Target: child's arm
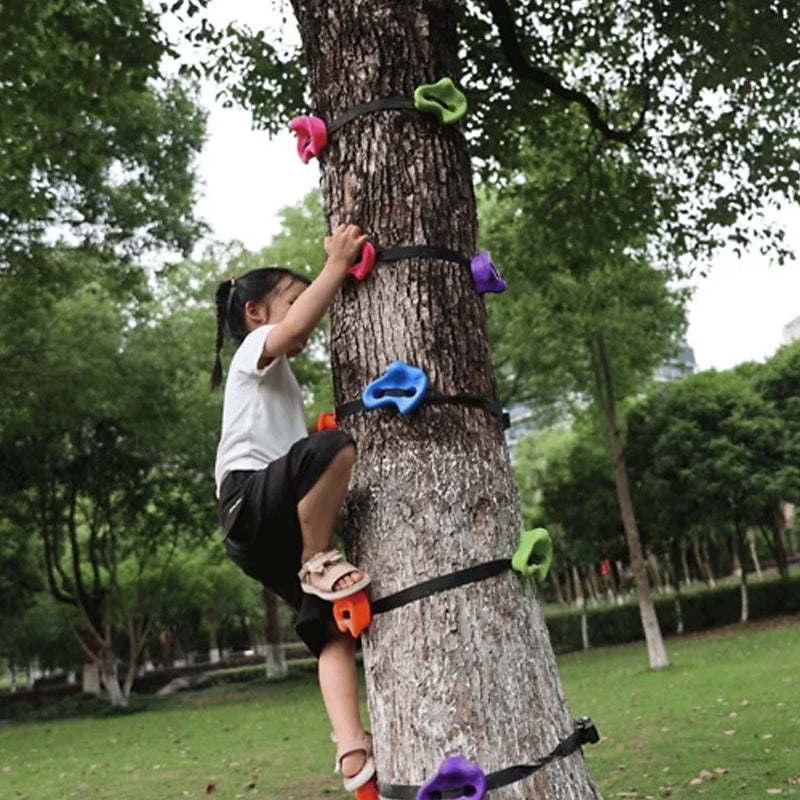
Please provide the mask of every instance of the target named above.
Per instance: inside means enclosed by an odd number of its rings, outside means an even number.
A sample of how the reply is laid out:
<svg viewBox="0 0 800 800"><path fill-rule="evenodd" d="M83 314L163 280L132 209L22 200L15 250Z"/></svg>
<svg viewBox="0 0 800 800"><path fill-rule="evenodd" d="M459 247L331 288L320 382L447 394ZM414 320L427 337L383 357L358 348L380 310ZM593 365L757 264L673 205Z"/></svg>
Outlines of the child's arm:
<svg viewBox="0 0 800 800"><path fill-rule="evenodd" d="M328 257L320 274L296 299L284 318L267 336L258 365L260 369L276 357L288 353L294 356L303 349L312 331L324 314L347 275L347 271L360 252L367 237L362 235L358 226L341 224L334 234L325 238L325 249Z"/></svg>

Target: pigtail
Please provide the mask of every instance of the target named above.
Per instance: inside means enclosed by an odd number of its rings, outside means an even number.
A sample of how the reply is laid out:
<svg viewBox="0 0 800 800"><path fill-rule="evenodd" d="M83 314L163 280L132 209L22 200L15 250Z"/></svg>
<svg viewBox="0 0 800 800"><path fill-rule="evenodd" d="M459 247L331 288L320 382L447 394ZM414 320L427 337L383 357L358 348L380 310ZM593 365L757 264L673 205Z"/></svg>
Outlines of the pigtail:
<svg viewBox="0 0 800 800"><path fill-rule="evenodd" d="M211 373L211 388L214 389L220 385L223 373L220 355L224 340L224 336L231 296L234 286L235 279L229 279L219 284L216 293L216 319L217 323L216 332L215 357Z"/></svg>
<svg viewBox="0 0 800 800"><path fill-rule="evenodd" d="M220 355L223 345L226 331L238 346L248 334L244 318L244 308L247 301L268 298L278 285L281 279L286 276L308 285L312 282L308 277L281 267L266 267L255 269L238 278L232 277L220 283L216 291L216 318L217 324L215 358L211 373L211 389L216 388L222 382L223 373Z"/></svg>

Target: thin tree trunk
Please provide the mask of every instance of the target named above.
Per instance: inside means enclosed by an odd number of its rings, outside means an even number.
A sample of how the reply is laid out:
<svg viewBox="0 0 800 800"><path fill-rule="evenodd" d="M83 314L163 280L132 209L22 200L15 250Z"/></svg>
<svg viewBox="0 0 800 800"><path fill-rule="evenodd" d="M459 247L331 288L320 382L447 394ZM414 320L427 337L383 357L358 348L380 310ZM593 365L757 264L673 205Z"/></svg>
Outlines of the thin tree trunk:
<svg viewBox="0 0 800 800"><path fill-rule="evenodd" d="M266 651L265 656L267 677L273 678L285 677L288 673L288 666L283 645L279 609L279 598L265 586L262 595L265 607L266 617Z"/></svg>
<svg viewBox="0 0 800 800"><path fill-rule="evenodd" d="M218 634L215 611L213 607L207 607L207 619L209 644L208 649L209 653L208 657L210 664L218 663L221 659L218 641Z"/></svg>
<svg viewBox="0 0 800 800"><path fill-rule="evenodd" d="M756 539L755 530L752 528L747 528L746 536L750 552L751 558L753 562L758 580L762 580L763 578L761 567L756 548Z"/></svg>
<svg viewBox="0 0 800 800"><path fill-rule="evenodd" d="M379 780L417 785L433 775L446 755L464 754L490 772L546 753L573 727L534 584L506 571L500 576L432 595L375 617L362 638L367 693ZM348 499L345 536L351 556L371 574L373 600L454 570L512 555L522 526L519 503L501 425L483 409L455 405L425 405L408 417L380 409L343 418L339 424L356 439L359 454ZM363 282L348 281L331 309L331 351L337 404L353 400L396 359L425 370L433 392L495 396L484 302L476 292L468 268L452 262L423 259L379 264ZM413 112L392 110L362 116L335 132L321 158L323 195L329 229L346 220L360 224L379 248L426 244L450 248L469 257L476 251L476 214L466 139L457 126L444 127ZM309 70L313 113L329 121L359 103L389 96L411 97L416 86L458 74L454 4L448 0L411 0L405 3L293 0ZM497 791L496 798L588 799L599 797L580 753L550 764L533 777Z"/></svg>
<svg viewBox="0 0 800 800"><path fill-rule="evenodd" d="M692 579L689 565L687 552L689 545L683 546L679 545L680 559L686 587L690 587L692 583Z"/></svg>
<svg viewBox="0 0 800 800"><path fill-rule="evenodd" d="M740 555L740 544L743 542L744 538L739 531L735 531L731 540L734 559L739 565L740 588L741 598L741 609L740 620L743 624L749 621L749 598L746 571L744 562L744 558Z"/></svg>
<svg viewBox="0 0 800 800"><path fill-rule="evenodd" d="M565 605L565 599L561 584L560 571L552 567L551 566L550 574L556 594L556 599L559 605Z"/></svg>
<svg viewBox="0 0 800 800"><path fill-rule="evenodd" d="M631 567L634 576L641 619L646 641L650 667L654 669L661 669L670 665L649 587L644 557L629 487L627 471L616 411L611 368L601 340L596 349L595 377L598 396L609 433L613 458L616 489L629 552Z"/></svg>

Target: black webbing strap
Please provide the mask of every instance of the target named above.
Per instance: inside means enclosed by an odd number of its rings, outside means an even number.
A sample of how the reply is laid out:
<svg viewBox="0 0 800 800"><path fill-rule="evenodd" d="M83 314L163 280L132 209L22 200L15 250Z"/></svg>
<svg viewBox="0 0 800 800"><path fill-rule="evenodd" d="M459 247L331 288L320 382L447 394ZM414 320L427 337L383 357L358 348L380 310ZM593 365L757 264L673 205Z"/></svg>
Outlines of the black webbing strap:
<svg viewBox="0 0 800 800"><path fill-rule="evenodd" d="M510 417L508 412L504 411L501 404L486 397L461 393L450 395L443 395L426 392L421 401L433 405L450 404L465 405L480 408L497 417L505 430L510 426ZM369 409L364 405L362 400L353 400L336 407L336 416L338 420L347 416L375 409ZM392 390L387 390L385 394L390 395ZM387 408L387 406L380 406L377 408Z"/></svg>
<svg viewBox="0 0 800 800"><path fill-rule="evenodd" d="M405 97L396 96L372 100L352 107L333 120L327 127L328 135L346 124L363 115L389 109L407 109L414 110L416 107L413 99Z"/></svg>
<svg viewBox="0 0 800 800"><path fill-rule="evenodd" d="M381 248L376 251L376 262L383 261L395 261L407 259L421 258L454 262L469 267L471 263L471 259L459 252L448 248L432 245L412 245L407 246L388 248Z"/></svg>
<svg viewBox="0 0 800 800"><path fill-rule="evenodd" d="M499 559L476 565L425 581L374 601L370 605L373 614L379 614L402 606L428 596L460 586L479 581L501 574L512 567L510 559Z"/></svg>
<svg viewBox="0 0 800 800"><path fill-rule="evenodd" d="M574 720L574 729L572 733L560 741L550 753L529 764L515 765L486 775L487 791L503 787L512 783L523 780L554 760L567 757L572 754L585 744L593 744L599 741L599 735L593 721L588 717L580 717ZM421 785L410 785L394 784L378 781L378 791L381 796L393 800L414 800ZM442 798L458 798L464 796L464 788L451 791L444 790L436 793Z"/></svg>

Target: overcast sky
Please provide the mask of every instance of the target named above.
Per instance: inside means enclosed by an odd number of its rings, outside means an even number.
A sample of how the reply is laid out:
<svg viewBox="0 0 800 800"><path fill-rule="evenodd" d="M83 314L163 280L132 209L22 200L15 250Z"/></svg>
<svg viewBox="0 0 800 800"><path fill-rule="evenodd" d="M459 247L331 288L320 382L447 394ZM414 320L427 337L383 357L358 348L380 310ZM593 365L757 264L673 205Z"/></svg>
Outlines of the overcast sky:
<svg viewBox="0 0 800 800"><path fill-rule="evenodd" d="M318 183L319 175L315 161L304 166L296 155L294 137L289 131L271 140L265 133L252 130L249 113L236 109L222 109L215 103L210 90L203 98L210 111L209 138L199 165L205 191L197 209L212 228L213 238L220 241L239 240L249 249L257 250L266 245L279 229L277 214L282 207L296 203ZM725 369L747 360L764 361L783 343L782 327L800 315L800 265L794 262L782 267L770 266L766 259L756 254L737 259L735 255L722 253L715 259L707 278L698 278L696 291L689 308L688 344L693 348L700 369ZM227 0L224 4L217 2L212 8L229 20L246 13L253 27L267 26L269 4L255 4L240 0ZM796 250L800 250L800 209L793 209L787 217L790 224L789 238ZM252 17L254 8L261 8L260 17Z"/></svg>

